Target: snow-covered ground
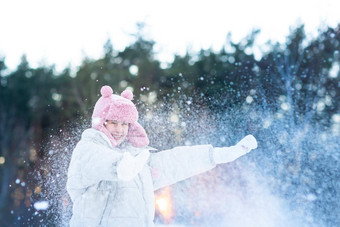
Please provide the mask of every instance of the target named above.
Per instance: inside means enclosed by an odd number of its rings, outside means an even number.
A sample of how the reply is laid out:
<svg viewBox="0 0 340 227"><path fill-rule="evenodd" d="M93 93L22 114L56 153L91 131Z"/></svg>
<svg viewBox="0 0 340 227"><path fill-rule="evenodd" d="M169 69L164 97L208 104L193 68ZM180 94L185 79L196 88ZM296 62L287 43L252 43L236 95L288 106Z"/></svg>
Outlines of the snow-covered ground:
<svg viewBox="0 0 340 227"><path fill-rule="evenodd" d="M185 227L185 225L177 224L171 224L167 225L163 224L156 224L155 227Z"/></svg>

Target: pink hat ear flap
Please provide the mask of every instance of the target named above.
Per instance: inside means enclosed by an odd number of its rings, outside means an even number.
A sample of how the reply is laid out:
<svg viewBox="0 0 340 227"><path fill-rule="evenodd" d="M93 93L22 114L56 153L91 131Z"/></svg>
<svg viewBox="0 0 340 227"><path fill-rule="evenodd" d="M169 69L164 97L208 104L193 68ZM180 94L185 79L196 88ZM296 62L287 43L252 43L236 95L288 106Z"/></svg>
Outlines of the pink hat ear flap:
<svg viewBox="0 0 340 227"><path fill-rule="evenodd" d="M148 145L149 144L149 140L146 133L144 129L138 122L133 122L135 123L130 123L129 127L129 131L127 135L127 139L133 146L138 147L144 147Z"/></svg>

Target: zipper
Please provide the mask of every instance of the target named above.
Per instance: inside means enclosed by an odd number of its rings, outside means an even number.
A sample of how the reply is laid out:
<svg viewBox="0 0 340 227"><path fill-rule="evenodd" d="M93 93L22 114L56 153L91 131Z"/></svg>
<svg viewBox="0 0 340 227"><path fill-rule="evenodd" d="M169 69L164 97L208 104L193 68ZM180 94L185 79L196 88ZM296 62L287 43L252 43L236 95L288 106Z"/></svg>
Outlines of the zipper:
<svg viewBox="0 0 340 227"><path fill-rule="evenodd" d="M106 211L109 200L110 191L108 190L105 191L109 194L108 195L106 201L105 206L103 210L99 224L100 226L104 217L105 211Z"/></svg>

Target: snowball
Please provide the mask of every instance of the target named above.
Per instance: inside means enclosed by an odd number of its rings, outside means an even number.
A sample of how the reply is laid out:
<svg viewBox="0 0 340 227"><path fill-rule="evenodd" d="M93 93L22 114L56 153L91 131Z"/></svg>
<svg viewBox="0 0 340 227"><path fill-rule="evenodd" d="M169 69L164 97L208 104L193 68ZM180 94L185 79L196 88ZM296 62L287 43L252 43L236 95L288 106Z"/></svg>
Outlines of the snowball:
<svg viewBox="0 0 340 227"><path fill-rule="evenodd" d="M93 117L92 119L92 123L93 125L97 125L100 124L101 120L101 118L97 117Z"/></svg>
<svg viewBox="0 0 340 227"><path fill-rule="evenodd" d="M48 209L49 205L48 201L40 201L35 203L34 204L34 208L39 211L40 210L44 210Z"/></svg>

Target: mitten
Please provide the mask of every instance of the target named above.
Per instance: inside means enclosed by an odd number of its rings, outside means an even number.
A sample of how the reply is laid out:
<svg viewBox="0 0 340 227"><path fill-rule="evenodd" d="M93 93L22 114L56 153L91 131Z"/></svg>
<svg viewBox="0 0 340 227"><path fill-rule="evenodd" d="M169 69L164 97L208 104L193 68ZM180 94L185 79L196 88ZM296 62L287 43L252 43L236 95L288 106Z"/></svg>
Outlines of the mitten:
<svg viewBox="0 0 340 227"><path fill-rule="evenodd" d="M124 153L122 158L117 167L117 175L120 180L129 181L131 180L138 175L139 172L141 172L148 159L150 155L149 150L145 150L141 152L141 153L134 157L128 152Z"/></svg>
<svg viewBox="0 0 340 227"><path fill-rule="evenodd" d="M245 137L234 146L228 147L214 148L213 151L213 156L214 160L217 164L230 162L235 160L240 157L246 154L252 150L257 148L257 142L254 136L250 135L248 135Z"/></svg>

